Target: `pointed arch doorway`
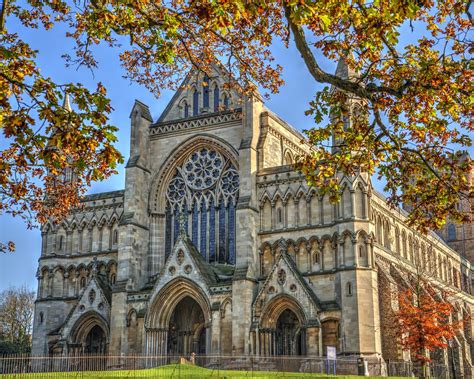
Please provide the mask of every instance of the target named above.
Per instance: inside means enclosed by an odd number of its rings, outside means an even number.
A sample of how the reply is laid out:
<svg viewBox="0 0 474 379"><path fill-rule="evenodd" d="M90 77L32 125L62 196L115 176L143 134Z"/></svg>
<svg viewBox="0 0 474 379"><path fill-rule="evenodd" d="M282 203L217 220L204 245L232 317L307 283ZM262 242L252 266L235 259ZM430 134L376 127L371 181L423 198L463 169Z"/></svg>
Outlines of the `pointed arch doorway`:
<svg viewBox="0 0 474 379"><path fill-rule="evenodd" d="M256 350L257 354L267 356L303 356L307 354L306 318L301 306L295 299L287 295L278 295L269 302L265 308L260 319L260 323L256 338Z"/></svg>
<svg viewBox="0 0 474 379"><path fill-rule="evenodd" d="M167 284L153 296L146 319L146 332L145 351L147 355L158 356L170 355L179 356L187 356L192 353L203 354L209 353L210 349L212 320L210 304L206 293L194 282L186 278L178 277Z"/></svg>
<svg viewBox="0 0 474 379"><path fill-rule="evenodd" d="M170 355L182 355L187 356L194 352L196 354L206 354L206 330L204 326L204 315L200 305L192 298L186 295L176 306L172 312L168 330L167 353Z"/></svg>
<svg viewBox="0 0 474 379"><path fill-rule="evenodd" d="M281 313L277 321L275 330L276 348L275 355L282 355L286 356L293 355L301 355L302 353L301 349L302 345L301 336L302 338L300 322L299 322L298 318L292 310L287 309Z"/></svg>

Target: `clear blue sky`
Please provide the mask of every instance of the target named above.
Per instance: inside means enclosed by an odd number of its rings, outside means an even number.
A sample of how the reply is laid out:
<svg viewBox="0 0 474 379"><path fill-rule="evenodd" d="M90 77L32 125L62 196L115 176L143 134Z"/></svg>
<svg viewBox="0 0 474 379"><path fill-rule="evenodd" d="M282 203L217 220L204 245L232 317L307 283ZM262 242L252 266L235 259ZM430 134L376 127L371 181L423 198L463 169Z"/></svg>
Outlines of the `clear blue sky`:
<svg viewBox="0 0 474 379"><path fill-rule="evenodd" d="M73 42L65 38L65 29L56 27L49 31L37 30L31 31L20 27L10 21L7 25L10 32L18 31L30 44L32 48L39 50L38 59L43 75L52 77L57 83L80 82L91 88L95 88L95 83L102 82L106 87L114 109L110 121L119 128L118 137L118 147L127 161L129 154L129 113L136 98L149 105L154 120L158 117L172 96L172 92L164 92L159 100L142 87L131 83L122 77L124 72L120 65L116 52L107 47L97 49L97 56L100 62L99 68L93 74L84 68L66 67L61 55L67 52L72 53ZM304 116L304 112L319 87L307 72L298 52L295 48L285 49L280 47L275 49L275 54L279 62L285 69L284 78L286 83L281 89L279 94L273 95L265 104L288 122L300 130L311 127L311 119ZM28 230L22 220L3 215L0 219L0 241L15 240L17 252L10 254L0 254L0 291L10 286L26 285L36 290L37 282L35 276L40 253L41 239L39 229ZM87 193L94 193L124 188L124 169L121 165L118 174L107 181L93 184ZM335 71L335 64L328 63L326 69ZM0 147L4 146L7 141L0 141Z"/></svg>

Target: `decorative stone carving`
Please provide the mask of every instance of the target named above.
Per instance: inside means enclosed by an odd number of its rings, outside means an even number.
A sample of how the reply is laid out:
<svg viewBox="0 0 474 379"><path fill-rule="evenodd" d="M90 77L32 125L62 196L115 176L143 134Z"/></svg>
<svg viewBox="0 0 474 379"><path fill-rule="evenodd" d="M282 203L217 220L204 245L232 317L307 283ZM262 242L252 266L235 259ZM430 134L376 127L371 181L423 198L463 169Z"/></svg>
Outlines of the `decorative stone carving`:
<svg viewBox="0 0 474 379"><path fill-rule="evenodd" d="M181 250L179 250L176 257L176 260L179 266L180 265L184 262L184 252Z"/></svg>
<svg viewBox="0 0 474 379"><path fill-rule="evenodd" d="M88 300L89 298L89 303L92 304L93 304L94 301L96 297L96 293L94 289L92 289L89 291Z"/></svg>
<svg viewBox="0 0 474 379"><path fill-rule="evenodd" d="M280 285L284 285L286 281L286 273L284 269L281 269L278 271L277 280Z"/></svg>

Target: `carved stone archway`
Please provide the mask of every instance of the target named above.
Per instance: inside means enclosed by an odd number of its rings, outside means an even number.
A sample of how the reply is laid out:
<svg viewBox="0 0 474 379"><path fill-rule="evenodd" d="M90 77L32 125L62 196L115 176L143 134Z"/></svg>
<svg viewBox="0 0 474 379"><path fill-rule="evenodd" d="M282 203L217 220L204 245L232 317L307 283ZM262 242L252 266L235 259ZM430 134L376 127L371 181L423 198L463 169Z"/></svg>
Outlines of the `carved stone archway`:
<svg viewBox="0 0 474 379"><path fill-rule="evenodd" d="M295 299L287 295L281 295L272 299L263 310L256 336L256 353L260 355L268 355L272 356L279 355L306 355L306 347L307 343L306 332L306 327L307 321L302 307Z"/></svg>
<svg viewBox="0 0 474 379"><path fill-rule="evenodd" d="M85 354L98 355L102 355L107 354L109 341L109 327L105 319L99 314L93 311L87 312L77 320L72 330L68 350L69 355Z"/></svg>
<svg viewBox="0 0 474 379"><path fill-rule="evenodd" d="M169 354L187 355L192 352L204 354L209 351L209 345L211 329L211 310L209 302L205 293L195 282L183 277L178 277L160 290L152 299L146 319L146 341L145 350L146 354L163 356ZM189 320L185 320L180 315L184 312L189 316Z"/></svg>

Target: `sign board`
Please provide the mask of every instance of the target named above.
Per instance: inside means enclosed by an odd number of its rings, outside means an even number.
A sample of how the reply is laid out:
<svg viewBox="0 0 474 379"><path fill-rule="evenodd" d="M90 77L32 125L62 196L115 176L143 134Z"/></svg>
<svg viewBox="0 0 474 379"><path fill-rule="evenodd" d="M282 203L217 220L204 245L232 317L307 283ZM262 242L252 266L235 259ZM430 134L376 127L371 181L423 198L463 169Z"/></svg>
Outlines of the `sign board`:
<svg viewBox="0 0 474 379"><path fill-rule="evenodd" d="M327 359L330 360L336 360L336 347L332 346L327 346Z"/></svg>

